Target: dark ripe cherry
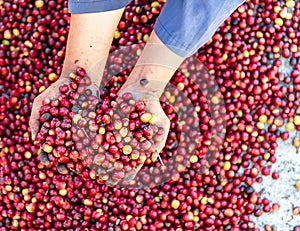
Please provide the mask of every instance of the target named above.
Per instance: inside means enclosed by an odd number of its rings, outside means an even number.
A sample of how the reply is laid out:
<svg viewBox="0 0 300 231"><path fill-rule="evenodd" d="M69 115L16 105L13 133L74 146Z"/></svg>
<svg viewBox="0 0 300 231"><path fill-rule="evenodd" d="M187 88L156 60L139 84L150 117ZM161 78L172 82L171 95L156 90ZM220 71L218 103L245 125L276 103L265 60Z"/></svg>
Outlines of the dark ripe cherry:
<svg viewBox="0 0 300 231"><path fill-rule="evenodd" d="M41 123L48 121L49 121L53 118L51 114L49 113L45 113L41 115L40 120Z"/></svg>

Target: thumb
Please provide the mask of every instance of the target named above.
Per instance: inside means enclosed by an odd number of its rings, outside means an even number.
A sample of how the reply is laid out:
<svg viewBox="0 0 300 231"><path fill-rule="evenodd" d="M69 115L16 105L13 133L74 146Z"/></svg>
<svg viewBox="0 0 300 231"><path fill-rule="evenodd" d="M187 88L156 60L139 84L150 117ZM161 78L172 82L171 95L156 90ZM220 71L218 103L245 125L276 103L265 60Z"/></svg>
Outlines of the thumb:
<svg viewBox="0 0 300 231"><path fill-rule="evenodd" d="M155 147L157 152L160 153L164 147L166 143L168 136L170 127L170 123L169 119L164 119L157 124L158 128L159 128L154 141L155 143Z"/></svg>
<svg viewBox="0 0 300 231"><path fill-rule="evenodd" d="M34 125L33 124L33 129L31 129L31 136L33 141L37 140L36 139L37 133L38 133L38 129L36 129L38 126L38 124Z"/></svg>
<svg viewBox="0 0 300 231"><path fill-rule="evenodd" d="M32 140L35 141L37 133L38 133L39 127L39 113L34 111L33 110L30 118L29 124L31 131Z"/></svg>
<svg viewBox="0 0 300 231"><path fill-rule="evenodd" d="M143 164L139 164L139 165L132 169L132 171L128 172L125 176L122 181L123 184L129 184L131 180L132 181L134 179L143 166Z"/></svg>

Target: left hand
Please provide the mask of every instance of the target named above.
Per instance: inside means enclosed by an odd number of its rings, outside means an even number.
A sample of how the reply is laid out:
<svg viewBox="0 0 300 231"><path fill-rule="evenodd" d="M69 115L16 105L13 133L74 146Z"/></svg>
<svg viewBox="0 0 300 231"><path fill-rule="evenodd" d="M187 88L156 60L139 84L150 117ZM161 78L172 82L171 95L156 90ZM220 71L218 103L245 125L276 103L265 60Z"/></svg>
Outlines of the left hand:
<svg viewBox="0 0 300 231"><path fill-rule="evenodd" d="M158 95L152 93L152 92L138 86L128 86L124 85L118 93L118 96L121 97L125 93L131 93L135 101L144 100L146 103L145 111L149 112L156 118L154 123L156 127L160 128L159 139L153 140L154 145L153 149L157 151L152 156L152 161L156 161L160 152L161 152L165 145L170 127L170 121L161 106ZM133 180L144 164L144 163L138 165L125 175L125 177L118 182L115 182L111 180L106 182L109 185L113 186L119 183L126 184Z"/></svg>

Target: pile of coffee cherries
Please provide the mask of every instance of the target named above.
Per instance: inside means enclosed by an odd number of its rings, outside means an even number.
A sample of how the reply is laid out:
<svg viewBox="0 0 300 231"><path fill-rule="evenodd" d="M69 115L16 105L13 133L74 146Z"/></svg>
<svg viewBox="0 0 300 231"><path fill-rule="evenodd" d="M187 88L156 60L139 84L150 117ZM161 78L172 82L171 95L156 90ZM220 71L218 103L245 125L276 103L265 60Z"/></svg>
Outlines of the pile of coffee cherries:
<svg viewBox="0 0 300 231"><path fill-rule="evenodd" d="M65 83L59 87L59 95L54 99L44 98L40 112L40 130L37 136L37 145L41 146L39 152L41 161L46 164L54 163L62 174L68 174L69 170L79 173L86 167L90 168L93 173L100 177L100 180L117 183L124 178L129 175L129 177L140 169L147 159L155 161L157 157L154 147L154 142L160 142L164 133L163 128L155 126L156 116L146 111L146 99L137 101L134 100L131 93L124 93L114 101L108 97L101 99L99 93L99 87L93 86L90 78L86 75L85 70L79 68L75 73L71 73Z"/></svg>
<svg viewBox="0 0 300 231"><path fill-rule="evenodd" d="M62 96L55 101L44 102L39 139L42 150L31 140L28 123L33 99L59 78L62 68L70 20L66 0L6 0L0 2L0 223L0 231L17 230L105 230L109 231L136 230L186 231L199 230L271 230L270 223L259 229L251 219L252 215L259 217L264 213L275 212L281 207L270 199L262 197L260 192L255 191L253 185L261 182L270 174L275 180L280 175L271 167L276 161L277 140L288 140L292 130L300 130L300 74L299 28L300 2L293 0L249 0L239 7L220 27L213 37L195 55L184 62L182 71L176 72L170 83L177 88L167 88L161 99L161 105L172 124L165 148L159 155L165 164L168 160L180 163L187 147L194 149L185 170L172 174L168 181L150 188L108 187L100 178L119 180L123 175L105 175L102 171L97 172L98 167L109 169L110 165L102 160L104 156L91 155L89 148L96 150L100 142L106 142L103 148L115 161L117 169L127 169L121 164L128 163L133 167L144 161L145 157L130 154L125 143L118 146L118 137L111 136L110 126L119 126L118 118L122 121L121 127L127 127L127 122L121 117L110 117L111 123L104 122L111 114L102 114L114 106L117 91L130 74L130 69L120 71L117 64L127 62L124 55L109 59L107 65L108 69L117 71L118 75L110 80L101 94L101 104L93 91L77 89L77 93L72 93L71 84L64 85L60 88ZM127 45L142 44L146 42L165 1L137 0L128 5L115 33L111 51ZM194 121L189 112L178 116L175 110L183 107L186 103L179 93L184 93L192 103L199 120L198 135L190 131ZM217 110L220 97L210 96L211 102L204 96L216 81L226 110ZM220 139L219 149L211 145L216 133L224 134L224 141ZM87 106L95 107L94 113L84 115L86 100L90 101ZM147 144L153 140L141 126L141 132ZM190 132L190 140L180 140L179 132ZM151 127L155 136L153 125L146 120L141 122L147 129ZM222 112L223 116L216 120L211 119L214 112ZM107 109L97 113L97 105L108 105ZM159 161L148 163L146 155L145 167L154 167ZM213 158L206 164L204 157L211 151ZM152 176L159 181L160 172L153 170ZM295 146L299 148L299 137L293 137ZM225 128L217 122L222 118L226 120ZM194 64L194 57L200 61L203 67ZM178 157L175 153L174 143L178 143ZM198 140L194 146L190 146L191 140ZM135 108L140 117L144 109L140 111ZM208 72L202 74L204 66ZM139 142L141 138L132 134ZM101 166L93 167L98 161ZM77 85L76 77L72 84ZM124 131L120 129L116 136ZM300 230L298 225L293 230Z"/></svg>

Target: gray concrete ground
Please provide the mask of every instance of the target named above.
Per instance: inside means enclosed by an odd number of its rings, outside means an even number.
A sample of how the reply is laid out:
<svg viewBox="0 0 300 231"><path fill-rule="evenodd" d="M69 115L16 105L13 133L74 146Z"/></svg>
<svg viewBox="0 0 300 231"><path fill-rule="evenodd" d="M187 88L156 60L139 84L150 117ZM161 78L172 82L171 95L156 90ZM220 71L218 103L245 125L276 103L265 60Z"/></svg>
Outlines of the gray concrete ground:
<svg viewBox="0 0 300 231"><path fill-rule="evenodd" d="M300 215L293 215L292 210L293 206L300 206L300 190L295 188L295 182L300 179L300 151L297 155L295 147L292 144L292 140L296 135L300 136L299 131L297 135L295 131L290 134L290 139L286 141L281 140L278 142L279 146L276 152L277 161L272 166L271 173L275 171L280 172L280 177L278 180L274 180L271 175L263 178L263 182L259 184L255 184L254 188L258 191L265 189L261 197L266 197L271 201L270 206L274 203L280 203L280 209L275 212L265 213L258 218L254 216L252 216L253 221L257 224L257 228L264 231L264 225L267 224L273 227L273 231L292 231L294 226L300 225Z"/></svg>

